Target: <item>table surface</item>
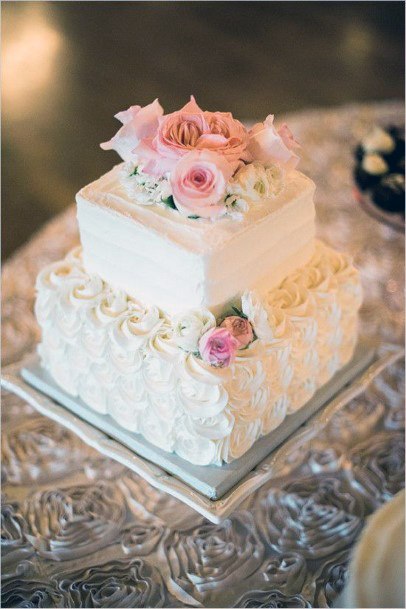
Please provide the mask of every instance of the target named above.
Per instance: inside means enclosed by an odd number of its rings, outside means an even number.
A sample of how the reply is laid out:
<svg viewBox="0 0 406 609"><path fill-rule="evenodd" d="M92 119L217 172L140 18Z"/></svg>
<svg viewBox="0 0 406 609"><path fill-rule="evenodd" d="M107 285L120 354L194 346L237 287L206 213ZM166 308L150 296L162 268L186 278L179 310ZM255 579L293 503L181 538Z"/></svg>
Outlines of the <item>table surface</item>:
<svg viewBox="0 0 406 609"><path fill-rule="evenodd" d="M322 434L296 455L281 478L261 488L221 525L210 524L185 505L155 489L122 466L96 453L64 428L39 415L13 394L3 394L2 472L3 476L2 535L3 606L74 607L171 607L188 606L227 607L307 607L330 606L345 584L349 555L369 515L401 489L404 483L404 367L398 363L385 370L363 395L352 402L333 419ZM361 271L365 295L362 311L362 332L386 342L402 343L404 326L403 285L404 237L366 215L352 199L351 150L373 123L401 123L404 107L395 101L376 104L346 106L328 110L312 110L288 116L290 126L304 146L301 169L317 182L318 235L331 245L350 252ZM44 265L63 256L79 240L73 207L52 221L3 266L3 364L16 361L38 341L38 331L32 311L35 275Z"/></svg>

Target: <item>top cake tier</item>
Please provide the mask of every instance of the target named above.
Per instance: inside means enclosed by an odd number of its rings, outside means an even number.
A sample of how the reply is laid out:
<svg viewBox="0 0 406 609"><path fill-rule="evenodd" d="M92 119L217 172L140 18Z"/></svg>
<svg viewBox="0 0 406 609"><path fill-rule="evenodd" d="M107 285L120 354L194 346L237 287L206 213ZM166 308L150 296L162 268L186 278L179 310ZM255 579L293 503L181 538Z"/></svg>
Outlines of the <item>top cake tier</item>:
<svg viewBox="0 0 406 609"><path fill-rule="evenodd" d="M166 115L157 101L144 108L134 106L116 116L123 124L117 135L101 147L115 149L125 161L77 194L78 219L85 267L112 285L143 301L154 305L171 314L189 309L205 307L216 313L240 298L243 290L255 288L260 294L277 285L290 273L307 262L313 253L315 231L313 198L314 182L294 169L299 159L295 151L298 145L285 124L277 131L272 115L249 131L229 113L202 111L193 99L179 111Z"/></svg>
<svg viewBox="0 0 406 609"><path fill-rule="evenodd" d="M147 206L134 204L120 180L121 166L117 166L98 180L81 190L77 196L78 219L85 267L112 285L145 302L153 304L170 313L203 306L216 312L248 288L256 288L259 292L273 288L296 268L307 263L313 253L315 228L313 196L314 184L300 172L292 171L287 178L283 192L276 198L251 207L240 221L226 217L214 223L205 219L190 219L173 209L156 205Z"/></svg>

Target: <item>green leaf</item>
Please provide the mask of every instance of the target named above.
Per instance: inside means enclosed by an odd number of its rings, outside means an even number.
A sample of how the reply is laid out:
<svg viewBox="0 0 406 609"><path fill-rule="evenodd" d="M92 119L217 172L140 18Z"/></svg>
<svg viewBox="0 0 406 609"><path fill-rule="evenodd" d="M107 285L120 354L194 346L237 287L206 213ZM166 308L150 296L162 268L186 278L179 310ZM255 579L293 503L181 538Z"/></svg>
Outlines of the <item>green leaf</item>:
<svg viewBox="0 0 406 609"><path fill-rule="evenodd" d="M168 207L172 209L177 209L172 195L171 195L164 199L162 199L162 203Z"/></svg>
<svg viewBox="0 0 406 609"><path fill-rule="evenodd" d="M134 176L138 174L138 167L139 166L135 167L133 172L129 175L131 176Z"/></svg>
<svg viewBox="0 0 406 609"><path fill-rule="evenodd" d="M201 217L197 215L191 215L187 217L190 219L198 219Z"/></svg>
<svg viewBox="0 0 406 609"><path fill-rule="evenodd" d="M242 318L247 319L248 319L247 317L241 310L234 306L232 306L232 308L236 315Z"/></svg>

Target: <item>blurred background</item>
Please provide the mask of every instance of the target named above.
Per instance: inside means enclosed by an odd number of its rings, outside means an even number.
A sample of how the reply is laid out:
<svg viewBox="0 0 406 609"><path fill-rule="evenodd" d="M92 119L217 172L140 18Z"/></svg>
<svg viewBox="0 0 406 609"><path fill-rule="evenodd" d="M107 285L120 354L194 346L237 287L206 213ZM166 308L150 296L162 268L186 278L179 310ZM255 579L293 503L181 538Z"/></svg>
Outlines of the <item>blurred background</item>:
<svg viewBox="0 0 406 609"><path fill-rule="evenodd" d="M229 110L241 120L262 119L270 112L278 114L313 107L323 107L358 101L404 98L404 2L97 2L10 2L2 2L2 258L6 258L48 219L72 203L77 190L109 169L119 160L115 153L100 151L99 143L110 138L119 126L112 116L132 104L147 104L158 96L167 112L181 107L192 92L202 107L214 110Z"/></svg>

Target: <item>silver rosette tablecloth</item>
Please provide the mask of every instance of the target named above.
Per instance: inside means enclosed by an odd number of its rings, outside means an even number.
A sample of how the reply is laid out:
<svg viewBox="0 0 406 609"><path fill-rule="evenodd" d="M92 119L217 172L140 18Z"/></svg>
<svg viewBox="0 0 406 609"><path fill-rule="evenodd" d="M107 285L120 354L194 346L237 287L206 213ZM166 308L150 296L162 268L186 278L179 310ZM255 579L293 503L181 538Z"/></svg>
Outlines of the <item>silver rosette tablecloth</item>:
<svg viewBox="0 0 406 609"><path fill-rule="evenodd" d="M14 395L3 393L2 482L2 594L4 607L330 607L345 584L350 553L369 515L404 486L404 363L395 363L378 376L363 395L355 399L330 422L325 431L297 454L281 477L262 487L221 525L211 524L185 505L154 488L122 466L98 454L66 429L43 417ZM351 252L362 274L365 296L362 312L362 331L368 336L401 345L404 333L403 280L404 236L364 214L352 198L352 149L373 123L400 124L404 107L395 101L382 104L351 105L329 110L312 110L288 116L289 125L304 148L301 169L315 180L319 236L334 247ZM3 365L19 360L38 341L38 330L32 311L36 273L46 264L62 257L78 240L74 206L50 223L3 266Z"/></svg>

